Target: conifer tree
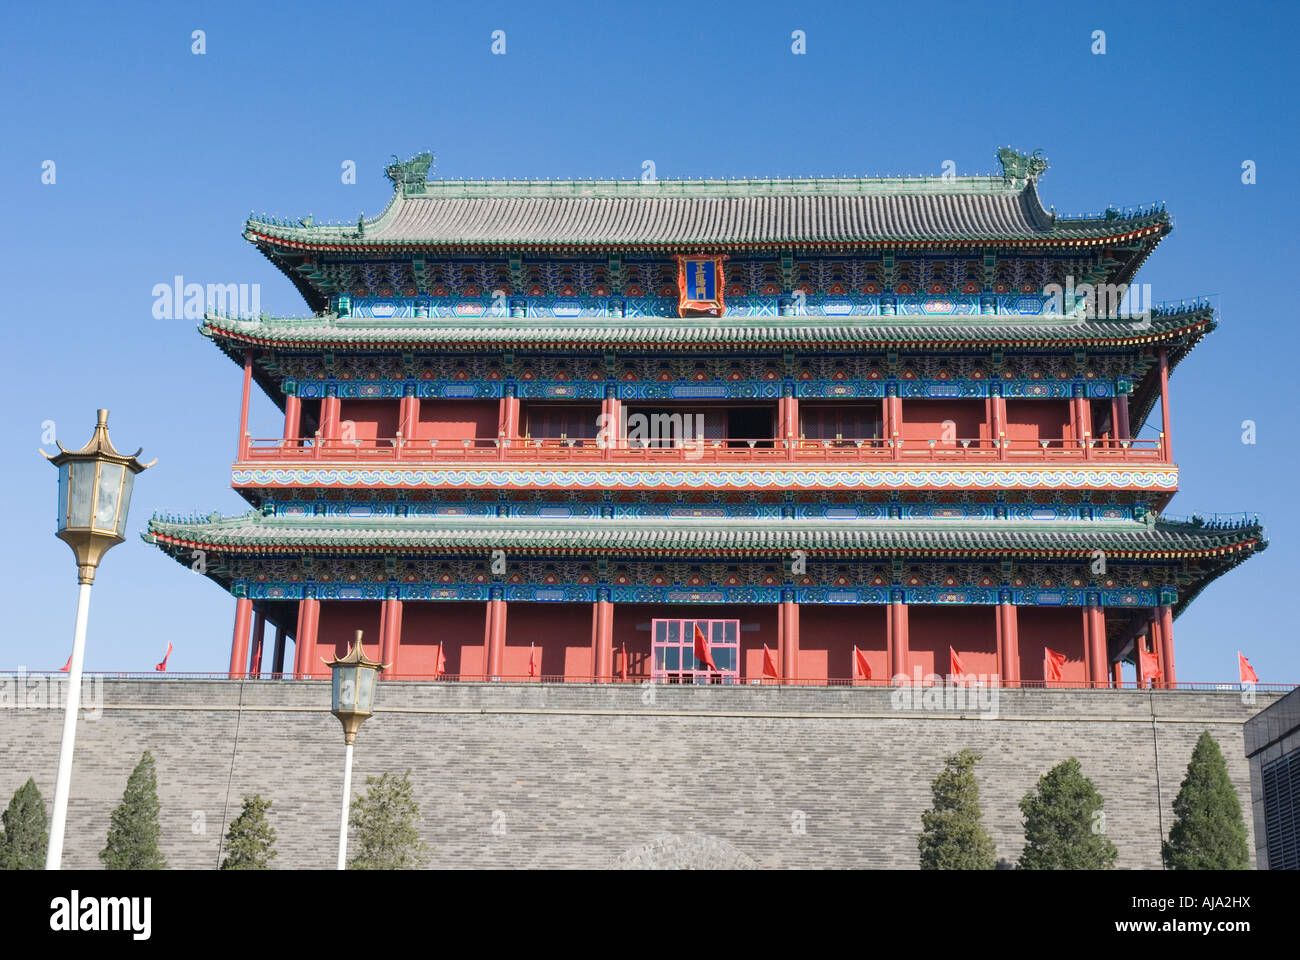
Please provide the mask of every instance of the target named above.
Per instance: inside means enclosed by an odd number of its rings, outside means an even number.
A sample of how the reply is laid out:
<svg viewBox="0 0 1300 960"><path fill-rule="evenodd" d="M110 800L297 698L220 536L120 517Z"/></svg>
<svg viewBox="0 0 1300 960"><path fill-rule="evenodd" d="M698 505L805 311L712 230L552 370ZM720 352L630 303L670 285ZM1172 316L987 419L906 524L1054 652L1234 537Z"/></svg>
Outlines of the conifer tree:
<svg viewBox="0 0 1300 960"><path fill-rule="evenodd" d="M231 823L225 838L226 854L219 868L223 870L262 870L270 868L270 860L278 855L274 847L277 833L267 820L266 815L272 805L271 801L265 800L258 794L244 797L242 811Z"/></svg>
<svg viewBox="0 0 1300 960"><path fill-rule="evenodd" d="M1027 794L1019 804L1025 819L1026 844L1019 861L1020 869L1093 870L1114 868L1118 850L1105 834L1104 801L1091 780L1083 774L1079 762L1072 757L1055 766L1039 779L1036 790Z"/></svg>
<svg viewBox="0 0 1300 960"><path fill-rule="evenodd" d="M0 817L3 823L3 831L0 835L0 869L9 870L43 869L48 843L46 807L34 780L30 778L14 794L7 808Z"/></svg>
<svg viewBox="0 0 1300 960"><path fill-rule="evenodd" d="M159 819L160 804L157 794L157 782L155 762L150 751L146 750L128 780L121 804L114 811L111 818L106 847L98 854L106 868L112 870L132 870L165 869L166 862L158 846L161 834Z"/></svg>
<svg viewBox="0 0 1300 960"><path fill-rule="evenodd" d="M944 768L932 784L934 807L922 814L923 830L918 841L921 869L946 869L991 870L996 866L996 852L993 840L983 825L978 786L974 774L975 763L980 757L967 748L947 759Z"/></svg>
<svg viewBox="0 0 1300 960"><path fill-rule="evenodd" d="M428 850L418 834L419 807L414 798L409 768L402 776L386 773L379 777L367 776L367 793L351 802L350 825L356 832L354 844L355 854L349 864L349 869L366 870L418 869L422 866Z"/></svg>
<svg viewBox="0 0 1300 960"><path fill-rule="evenodd" d="M1163 861L1168 869L1199 870L1224 870L1249 869L1249 852L1246 829L1238 795L1229 777L1225 761L1217 741L1206 731L1199 737L1187 769L1187 773L1173 806L1176 819L1162 848Z"/></svg>

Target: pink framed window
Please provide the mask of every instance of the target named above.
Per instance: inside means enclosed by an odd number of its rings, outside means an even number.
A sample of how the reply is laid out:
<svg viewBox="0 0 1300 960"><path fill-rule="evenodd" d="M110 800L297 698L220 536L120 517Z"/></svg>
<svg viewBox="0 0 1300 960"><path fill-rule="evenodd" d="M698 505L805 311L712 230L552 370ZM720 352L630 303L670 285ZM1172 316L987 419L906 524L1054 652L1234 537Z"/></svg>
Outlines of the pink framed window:
<svg viewBox="0 0 1300 960"><path fill-rule="evenodd" d="M654 619L652 623L652 678L670 683L733 684L739 681L739 621L714 619ZM697 623L709 642L710 652L718 671L711 671L695 657L695 627Z"/></svg>

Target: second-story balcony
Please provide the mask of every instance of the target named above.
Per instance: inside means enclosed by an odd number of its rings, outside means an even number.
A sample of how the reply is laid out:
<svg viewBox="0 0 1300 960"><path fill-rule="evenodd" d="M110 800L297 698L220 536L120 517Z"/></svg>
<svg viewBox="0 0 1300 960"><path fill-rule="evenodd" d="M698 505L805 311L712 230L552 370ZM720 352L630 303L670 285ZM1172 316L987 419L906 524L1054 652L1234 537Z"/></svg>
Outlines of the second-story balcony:
<svg viewBox="0 0 1300 960"><path fill-rule="evenodd" d="M813 464L906 462L945 463L975 465L1003 461L1013 463L1124 462L1169 463L1163 435L1155 439L962 439L885 439L874 437L713 439L605 440L588 437L408 439L401 437L369 439L246 439L239 459L244 462L415 463L509 462L514 463L621 463L631 465L663 463L731 464L789 462Z"/></svg>

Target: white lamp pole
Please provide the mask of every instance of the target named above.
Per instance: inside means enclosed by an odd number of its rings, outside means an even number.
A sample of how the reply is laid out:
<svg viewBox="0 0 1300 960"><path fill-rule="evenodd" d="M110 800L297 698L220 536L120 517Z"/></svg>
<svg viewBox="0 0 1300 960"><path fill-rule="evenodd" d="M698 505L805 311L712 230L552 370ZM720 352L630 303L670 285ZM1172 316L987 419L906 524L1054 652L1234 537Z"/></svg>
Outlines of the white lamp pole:
<svg viewBox="0 0 1300 960"><path fill-rule="evenodd" d="M78 720L91 582L82 582L79 586L74 642L68 684L68 690L56 778L52 820L47 849L46 870L60 869L70 787L71 772L77 719Z"/></svg>
<svg viewBox="0 0 1300 960"><path fill-rule="evenodd" d="M346 866L346 857L351 787L353 756L353 743L348 742L345 747L345 766L343 786L343 796L337 862L337 870L344 870Z"/></svg>
<svg viewBox="0 0 1300 960"><path fill-rule="evenodd" d="M52 820L47 849L46 870L60 869L63 847L83 671L90 593L97 567L107 551L123 541L135 475L157 462L142 464L138 461L139 451L129 457L114 450L107 429L108 411L100 408L93 436L84 448L70 452L57 443L60 453L54 456L42 453L59 470L59 498L56 536L68 544L77 558L79 587L77 611L64 720L56 778Z"/></svg>

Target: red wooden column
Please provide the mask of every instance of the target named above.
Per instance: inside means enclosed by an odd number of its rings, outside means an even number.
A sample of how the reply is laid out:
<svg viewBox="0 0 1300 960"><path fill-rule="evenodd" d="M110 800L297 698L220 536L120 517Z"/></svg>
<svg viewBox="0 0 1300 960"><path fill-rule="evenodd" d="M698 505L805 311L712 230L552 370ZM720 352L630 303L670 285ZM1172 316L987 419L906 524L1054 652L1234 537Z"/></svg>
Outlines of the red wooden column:
<svg viewBox="0 0 1300 960"><path fill-rule="evenodd" d="M249 677L256 678L260 677L263 653L265 632L265 615L260 611L255 610L253 624L251 650L249 664Z"/></svg>
<svg viewBox="0 0 1300 960"><path fill-rule="evenodd" d="M1094 675L1093 654L1091 638L1091 620L1088 613L1088 607L1085 605L1080 608L1081 612L1084 672L1085 676L1085 685L1089 685Z"/></svg>
<svg viewBox="0 0 1300 960"><path fill-rule="evenodd" d="M507 440L513 443L521 437L520 426L520 399L512 393L506 398L508 402L507 409L506 430Z"/></svg>
<svg viewBox="0 0 1300 960"><path fill-rule="evenodd" d="M285 407L285 419L283 437L284 441L298 441L301 431L301 402L295 391L286 394Z"/></svg>
<svg viewBox="0 0 1300 960"><path fill-rule="evenodd" d="M892 459L901 459L902 417L902 408L901 399L894 393L885 397L886 437L892 441Z"/></svg>
<svg viewBox="0 0 1300 960"><path fill-rule="evenodd" d="M294 677L300 679L309 678L314 671L314 662L316 655L316 645L319 622L319 600L313 597L308 597L300 601L299 606L297 630L295 636Z"/></svg>
<svg viewBox="0 0 1300 960"><path fill-rule="evenodd" d="M991 420L990 429L990 438L997 441L998 459L1006 459L1007 455L1006 422L1006 411L1005 398L1000 394L990 397Z"/></svg>
<svg viewBox="0 0 1300 960"><path fill-rule="evenodd" d="M1167 685L1166 675L1167 671L1164 654L1164 646L1162 634L1162 625L1156 613L1153 609L1149 626L1150 652L1155 654L1160 675L1152 684L1153 688L1164 689Z"/></svg>
<svg viewBox="0 0 1300 960"><path fill-rule="evenodd" d="M247 441L253 358L253 351L250 347L245 352L239 432L237 451L237 459L243 459L247 445Z"/></svg>
<svg viewBox="0 0 1300 960"><path fill-rule="evenodd" d="M1018 608L1012 603L1009 592L1003 592L998 607L1001 641L1002 661L1000 665L1004 686L1019 686L1020 680L1018 633Z"/></svg>
<svg viewBox="0 0 1300 960"><path fill-rule="evenodd" d="M322 398L321 403L319 429L322 440L338 440L340 435L340 412L341 404L339 398L334 395L329 395Z"/></svg>
<svg viewBox="0 0 1300 960"><path fill-rule="evenodd" d="M249 645L249 636L253 610L251 598L238 598L237 603L229 670L229 679L240 679L244 677Z"/></svg>
<svg viewBox="0 0 1300 960"><path fill-rule="evenodd" d="M783 441L789 458L794 460L799 438L799 423L798 400L791 391L778 399L778 427L779 439Z"/></svg>
<svg viewBox="0 0 1300 960"><path fill-rule="evenodd" d="M1105 688L1108 683L1108 659L1104 612L1098 603L1099 598L1091 594L1083 608L1083 634L1085 646L1088 686L1092 688Z"/></svg>
<svg viewBox="0 0 1300 960"><path fill-rule="evenodd" d="M893 410L890 396L886 395L882 400L881 415L881 431L883 444L886 449L892 449L890 442L892 440L894 428L893 423Z"/></svg>
<svg viewBox="0 0 1300 960"><path fill-rule="evenodd" d="M420 400L415 394L413 386L406 388L407 393L400 399L399 408L398 430L403 440L408 443L414 439L418 431Z"/></svg>
<svg viewBox="0 0 1300 960"><path fill-rule="evenodd" d="M890 665L891 681L895 677L907 675L908 648L909 639L908 607L903 601L903 594L901 590L893 590L887 614L888 644L888 656Z"/></svg>
<svg viewBox="0 0 1300 960"><path fill-rule="evenodd" d="M1169 373L1167 351L1163 346L1159 351L1159 368L1160 390L1162 417L1162 428L1165 458L1168 462L1172 462L1172 450L1171 417L1169 399L1169 388L1168 377Z"/></svg>
<svg viewBox="0 0 1300 960"><path fill-rule="evenodd" d="M400 676L399 662L403 606L394 589L390 589L389 594L382 602L380 636L380 662L389 666L381 672L383 677L390 678Z"/></svg>
<svg viewBox="0 0 1300 960"><path fill-rule="evenodd" d="M778 608L778 621L779 627L778 644L780 652L782 681L788 683L798 680L798 668L800 644L800 629L799 606L795 601L793 591L783 591L782 598Z"/></svg>
<svg viewBox="0 0 1300 960"><path fill-rule="evenodd" d="M1159 640L1160 644L1159 653L1161 660L1161 669L1163 676L1163 687L1170 689L1174 689L1176 685L1176 674L1174 654L1172 616L1172 611L1170 605L1162 605L1157 608L1156 621L1159 625Z"/></svg>
<svg viewBox="0 0 1300 960"><path fill-rule="evenodd" d="M508 387L499 401L498 429L497 436L504 459L506 450L515 445L515 441L519 440L519 415L520 407L518 398L513 395L513 390Z"/></svg>
<svg viewBox="0 0 1300 960"><path fill-rule="evenodd" d="M1111 686L1116 689L1121 689L1123 684L1122 665L1121 661L1114 661L1110 666Z"/></svg>
<svg viewBox="0 0 1300 960"><path fill-rule="evenodd" d="M488 680L500 677L504 658L507 610L505 601L501 597L501 588L493 588L487 606L485 637L485 673Z"/></svg>
<svg viewBox="0 0 1300 960"><path fill-rule="evenodd" d="M601 412L603 426L597 432L604 437L605 451L619 448L623 439L621 417L621 402L615 395L611 387L602 402Z"/></svg>
<svg viewBox="0 0 1300 960"><path fill-rule="evenodd" d="M612 644L613 624L613 604L608 598L608 590L601 590L595 603L595 644L593 664L593 673L599 682L610 682L613 678L613 648Z"/></svg>
<svg viewBox="0 0 1300 960"><path fill-rule="evenodd" d="M1086 396L1079 395L1072 399L1076 409L1074 419L1078 426L1078 437L1080 441L1080 448L1085 459L1090 459L1092 455L1092 450L1088 445L1088 441L1092 439L1091 405Z"/></svg>
<svg viewBox="0 0 1300 960"><path fill-rule="evenodd" d="M1127 394L1115 397L1117 439L1126 440L1131 438L1131 431L1129 419L1129 399Z"/></svg>

